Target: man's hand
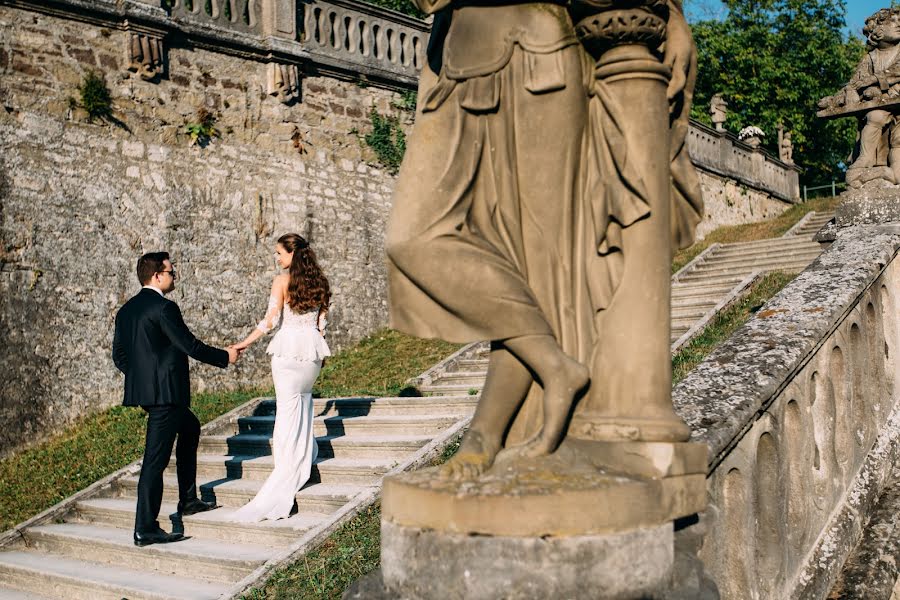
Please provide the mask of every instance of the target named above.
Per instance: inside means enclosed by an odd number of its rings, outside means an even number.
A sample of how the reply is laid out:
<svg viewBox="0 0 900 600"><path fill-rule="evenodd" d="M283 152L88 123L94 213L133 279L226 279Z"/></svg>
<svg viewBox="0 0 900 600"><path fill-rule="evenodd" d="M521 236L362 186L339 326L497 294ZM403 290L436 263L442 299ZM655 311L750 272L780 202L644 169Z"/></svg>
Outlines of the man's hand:
<svg viewBox="0 0 900 600"><path fill-rule="evenodd" d="M227 350L229 357L229 364L235 364L240 356L241 351L233 346L229 346L226 350Z"/></svg>

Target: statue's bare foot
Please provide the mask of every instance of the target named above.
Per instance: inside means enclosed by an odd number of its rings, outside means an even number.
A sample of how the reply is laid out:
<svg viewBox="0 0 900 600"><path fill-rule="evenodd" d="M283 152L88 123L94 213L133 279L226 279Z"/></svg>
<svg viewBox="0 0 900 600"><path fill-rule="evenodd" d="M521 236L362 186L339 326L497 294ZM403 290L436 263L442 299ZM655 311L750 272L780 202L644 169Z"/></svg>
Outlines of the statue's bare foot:
<svg viewBox="0 0 900 600"><path fill-rule="evenodd" d="M475 430L469 430L465 436L459 450L439 470L439 476L443 478L460 480L467 479L475 479L491 466L500 446L487 443L482 434Z"/></svg>
<svg viewBox="0 0 900 600"><path fill-rule="evenodd" d="M554 451L562 440L568 416L576 394L589 383L589 370L580 363L566 356L562 365L558 368L552 370L552 376L545 380L543 399L544 423L540 431L530 439L519 445L505 449L498 454L497 462L522 458L531 458L548 455Z"/></svg>

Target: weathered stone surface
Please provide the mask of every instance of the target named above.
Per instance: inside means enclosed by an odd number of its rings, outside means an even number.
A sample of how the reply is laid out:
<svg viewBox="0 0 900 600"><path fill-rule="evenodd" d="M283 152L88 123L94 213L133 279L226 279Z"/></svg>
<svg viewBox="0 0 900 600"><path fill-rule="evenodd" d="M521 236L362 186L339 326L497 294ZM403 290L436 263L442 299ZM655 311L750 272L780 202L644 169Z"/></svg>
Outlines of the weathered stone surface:
<svg viewBox="0 0 900 600"><path fill-rule="evenodd" d="M767 303L766 308L714 351L673 390L673 400L677 409L693 431L692 440L706 442L710 449L710 465L715 466L756 415L765 409L764 401L769 400L854 303L859 294L892 259L900 246L900 228L870 226L844 230L831 247L818 258L786 288Z"/></svg>
<svg viewBox="0 0 900 600"><path fill-rule="evenodd" d="M858 226L840 229L833 245L673 390L677 410L693 428L694 439L710 446L708 532L699 553L725 599L756 597L822 597L828 594L844 560L853 548L896 460L900 442L896 386L900 365L896 360L900 338L897 315L900 263L894 259L900 246L900 226Z"/></svg>
<svg viewBox="0 0 900 600"><path fill-rule="evenodd" d="M659 598L669 582L673 560L673 536L671 524L610 535L535 538L482 536L439 533L421 529L404 527L382 521L382 577L389 597L406 600L444 598L448 600L529 600L537 598L581 598L612 599ZM377 576L365 582L369 589L378 589Z"/></svg>
<svg viewBox="0 0 900 600"><path fill-rule="evenodd" d="M886 187L866 187L841 194L841 202L838 206L835 213L835 223L837 227L846 227L856 225L863 225L900 222L900 186L892 186Z"/></svg>

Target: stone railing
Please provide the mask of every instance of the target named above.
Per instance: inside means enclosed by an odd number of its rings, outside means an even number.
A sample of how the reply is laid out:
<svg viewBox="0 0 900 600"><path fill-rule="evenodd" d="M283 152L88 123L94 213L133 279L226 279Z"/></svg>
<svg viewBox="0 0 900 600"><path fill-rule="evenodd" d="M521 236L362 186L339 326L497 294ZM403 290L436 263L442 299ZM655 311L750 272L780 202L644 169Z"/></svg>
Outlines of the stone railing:
<svg viewBox="0 0 900 600"><path fill-rule="evenodd" d="M900 409L896 384L900 361L900 261L894 259L900 246L900 227L873 226L847 229L828 250L673 390L678 410L694 430L694 439L706 442L710 448L709 508L704 518L706 535L699 554L724 599L826 598L900 455Z"/></svg>
<svg viewBox="0 0 900 600"><path fill-rule="evenodd" d="M794 165L789 165L771 156L762 150L745 144L728 132L720 132L701 123L692 120L687 143L689 153L695 165L699 168L720 176L735 180L752 188L766 192L781 200L789 202L800 202L799 174L800 169Z"/></svg>
<svg viewBox="0 0 900 600"><path fill-rule="evenodd" d="M393 16L378 16L361 9L370 7L353 2L336 0L329 2L314 1L301 3L303 14L303 26L301 42L308 48L336 60L354 60L375 66L380 65L400 70L411 76L416 76L422 65L428 32L399 24Z"/></svg>
<svg viewBox="0 0 900 600"><path fill-rule="evenodd" d="M255 32L260 30L260 11L259 0L208 0L176 0L172 0L170 7L173 17L205 25L231 29L243 32Z"/></svg>
<svg viewBox="0 0 900 600"><path fill-rule="evenodd" d="M295 97L290 88L303 73L323 74L404 89L415 88L423 61L430 26L424 21L372 5L350 0L56 0L52 3L35 0L0 0L4 3L56 14L77 20L102 21L133 33L128 52L131 68L147 80L164 74L166 40L172 34L180 34L198 46L267 63L271 72L269 92L287 101Z"/></svg>

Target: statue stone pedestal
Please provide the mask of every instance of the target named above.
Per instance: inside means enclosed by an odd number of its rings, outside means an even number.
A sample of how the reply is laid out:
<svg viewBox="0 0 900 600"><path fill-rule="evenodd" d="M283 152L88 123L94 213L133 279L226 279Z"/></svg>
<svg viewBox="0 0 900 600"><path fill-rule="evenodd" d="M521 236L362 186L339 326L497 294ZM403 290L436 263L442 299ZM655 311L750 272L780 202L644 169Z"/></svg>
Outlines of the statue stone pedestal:
<svg viewBox="0 0 900 600"><path fill-rule="evenodd" d="M653 597L666 588L671 580L673 560L673 519L701 511L705 506L706 446L692 443L610 443L568 439L554 455L526 461L499 463L475 481L457 481L439 478L432 468L385 479L382 507L382 581L387 597L414 600L432 598L620 598Z"/></svg>
<svg viewBox="0 0 900 600"><path fill-rule="evenodd" d="M838 228L858 225L875 224L900 221L900 185L877 185L871 184L858 189L852 189L841 194L841 202L836 209L835 216L835 224Z"/></svg>

